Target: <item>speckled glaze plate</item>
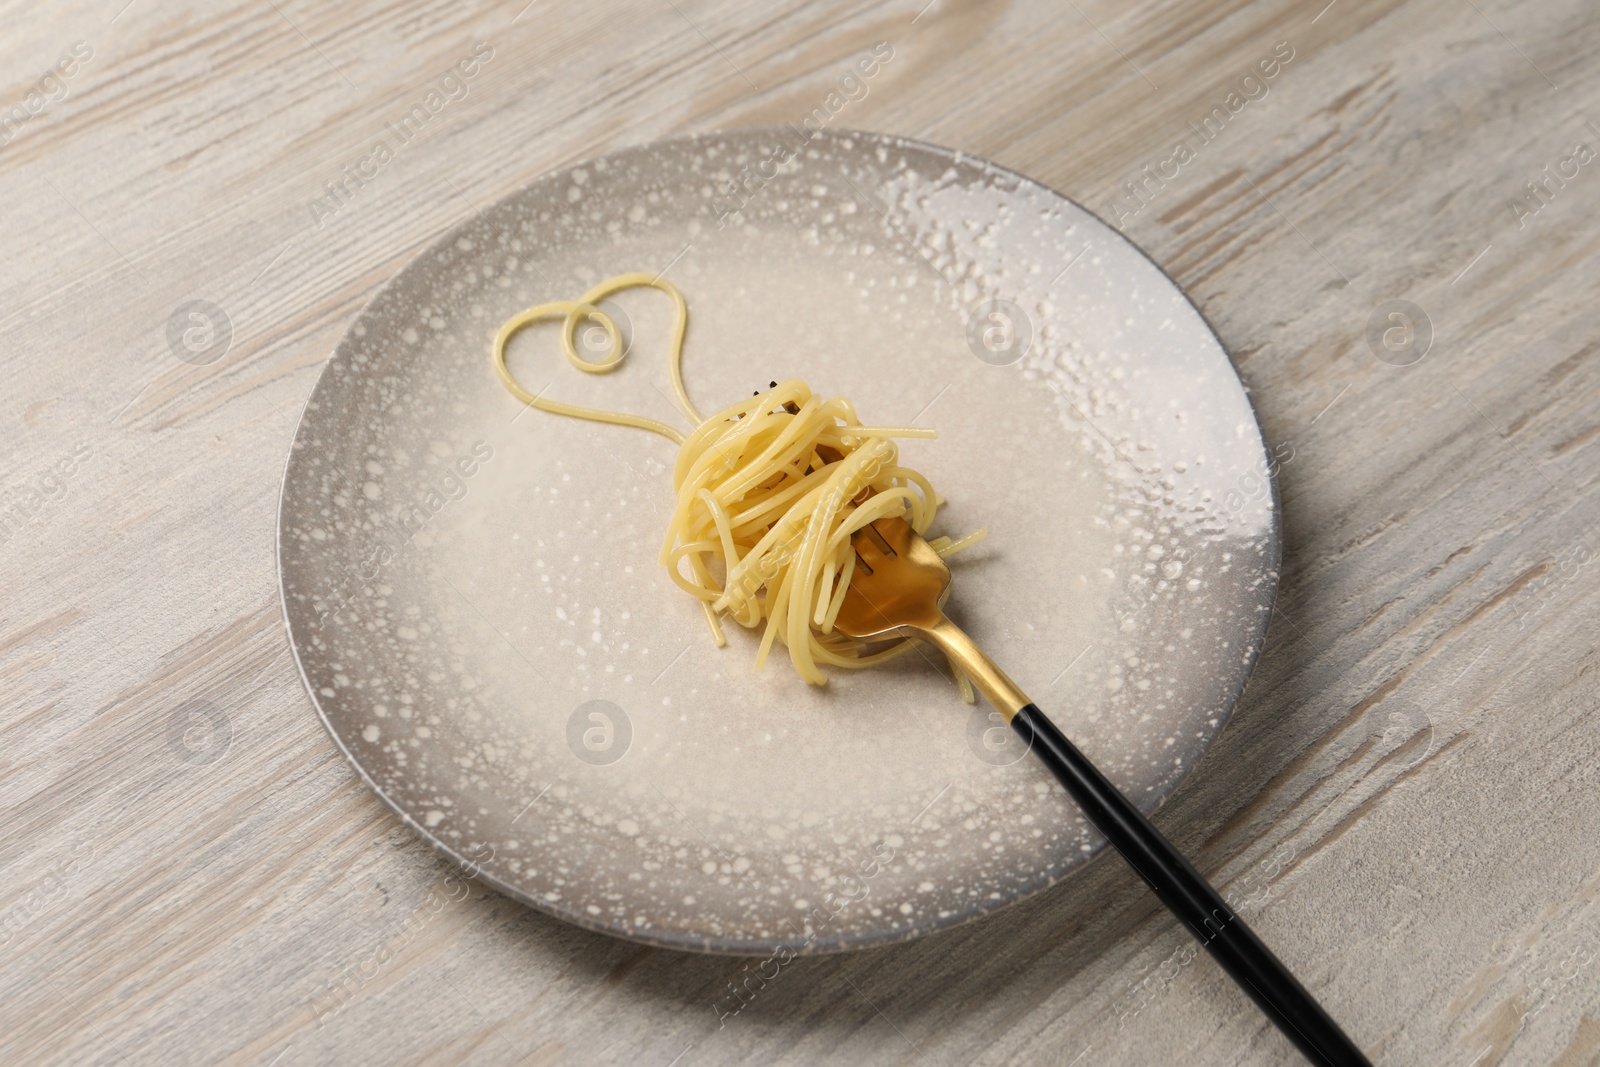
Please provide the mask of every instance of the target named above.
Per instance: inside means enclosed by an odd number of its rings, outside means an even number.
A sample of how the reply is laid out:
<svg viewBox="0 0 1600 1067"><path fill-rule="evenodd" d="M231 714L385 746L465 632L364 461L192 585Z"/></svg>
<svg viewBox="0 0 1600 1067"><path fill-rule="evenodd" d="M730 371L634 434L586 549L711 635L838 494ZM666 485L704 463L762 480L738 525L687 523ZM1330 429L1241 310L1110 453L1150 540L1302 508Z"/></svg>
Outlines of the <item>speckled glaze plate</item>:
<svg viewBox="0 0 1600 1067"><path fill-rule="evenodd" d="M889 136L780 129L709 135L634 147L540 179L449 233L392 280L352 324L309 399L287 466L278 527L283 603L299 669L334 740L381 799L442 849L512 898L585 927L670 948L746 954L831 951L896 941L969 920L1044 888L1086 862L1105 843L986 707L963 705L938 657L908 656L875 671L834 672L826 688L804 685L780 648L761 674L752 669L758 635L731 625L728 648L714 647L698 609L655 562L671 502L672 444L654 434L526 410L495 381L488 346L500 322L531 303L575 299L595 281L627 271L665 272L690 303L685 383L704 412L791 375L853 401L867 422L934 426L938 439L904 441L901 454L948 498L934 532L989 528L988 540L955 558L950 612L1143 809L1153 810L1192 767L1231 711L1260 646L1275 590L1280 542L1266 449L1243 389L1217 337L1175 285L1125 238L1053 191L977 158ZM660 293L637 289L608 301L631 348L616 373L581 375L560 356L554 327L527 329L512 342L511 368L530 389L573 402L647 414L679 425L664 364L670 307Z"/></svg>

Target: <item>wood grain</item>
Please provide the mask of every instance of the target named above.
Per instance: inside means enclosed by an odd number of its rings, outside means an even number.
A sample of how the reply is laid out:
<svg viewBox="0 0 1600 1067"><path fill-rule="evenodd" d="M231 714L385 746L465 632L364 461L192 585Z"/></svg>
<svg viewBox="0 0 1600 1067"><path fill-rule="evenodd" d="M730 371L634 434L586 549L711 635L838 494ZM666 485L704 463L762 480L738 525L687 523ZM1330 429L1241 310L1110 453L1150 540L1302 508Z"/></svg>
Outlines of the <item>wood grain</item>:
<svg viewBox="0 0 1600 1067"><path fill-rule="evenodd" d="M1290 1048L1113 859L986 921L891 949L797 962L722 1029L712 1005L746 961L677 955L582 933L454 878L361 786L322 732L285 649L272 552L277 487L297 415L324 361L360 306L423 244L548 168L673 133L792 121L811 111L852 58L884 39L896 55L839 121L964 148L1047 182L1123 228L1192 295L1232 351L1272 443L1293 446L1278 478L1287 532L1282 594L1266 651L1234 722L1156 821L1245 902L1241 909L1380 1064L1600 1064L1600 732L1595 725L1600 527L1600 316L1593 298L1600 258L1600 160L1564 165L1580 144L1600 151L1600 18L1584 0L1297 0L821 3L782 9L715 0L608 3L192 2L8 4L0 118L24 108L0 149L6 479L0 494L0 798L0 1059L7 1063L1049 1064L1288 1063ZM330 215L316 202L477 41L494 49L469 88ZM1403 367L1379 360L1365 337L1375 308L1394 299L1422 307L1434 331L1426 358ZM232 345L209 366L178 361L165 340L169 315L193 298L226 310ZM1294 56L1236 113L1227 95L1282 43ZM1194 154L1169 181L1144 180L1186 138ZM80 41L93 53L59 84L40 81ZM1212 139L1194 132L1220 106L1228 121ZM173 738L207 722L198 753Z"/></svg>

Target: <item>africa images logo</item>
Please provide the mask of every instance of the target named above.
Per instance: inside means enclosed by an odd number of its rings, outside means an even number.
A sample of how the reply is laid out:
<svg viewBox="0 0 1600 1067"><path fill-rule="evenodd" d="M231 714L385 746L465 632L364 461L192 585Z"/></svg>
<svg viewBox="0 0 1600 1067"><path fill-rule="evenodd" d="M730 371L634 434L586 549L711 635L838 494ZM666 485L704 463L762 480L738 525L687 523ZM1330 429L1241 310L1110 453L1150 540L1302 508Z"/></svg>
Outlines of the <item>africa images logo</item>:
<svg viewBox="0 0 1600 1067"><path fill-rule="evenodd" d="M385 133L359 158L343 165L339 175L324 184L324 194L311 202L310 209L313 220L318 227L348 204L357 192L376 177L383 167L393 160L400 150L451 104L466 99L471 89L470 83L495 55L494 48L485 42L476 42L471 53L445 72L423 96L398 117L385 124Z"/></svg>

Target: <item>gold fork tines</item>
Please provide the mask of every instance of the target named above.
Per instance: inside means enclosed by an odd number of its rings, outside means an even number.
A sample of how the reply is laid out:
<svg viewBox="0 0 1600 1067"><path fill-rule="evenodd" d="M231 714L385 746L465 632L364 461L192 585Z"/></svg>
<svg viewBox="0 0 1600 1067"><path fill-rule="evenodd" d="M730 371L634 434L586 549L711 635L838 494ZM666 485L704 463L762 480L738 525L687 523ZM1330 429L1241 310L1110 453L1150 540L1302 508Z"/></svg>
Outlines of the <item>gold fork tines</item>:
<svg viewBox="0 0 1600 1067"><path fill-rule="evenodd" d="M919 637L937 646L1008 721L1030 700L968 635L947 618L941 609L950 587L951 573L943 559L903 518L879 519L851 536L858 564L835 621L835 630L861 640L880 640L895 637Z"/></svg>

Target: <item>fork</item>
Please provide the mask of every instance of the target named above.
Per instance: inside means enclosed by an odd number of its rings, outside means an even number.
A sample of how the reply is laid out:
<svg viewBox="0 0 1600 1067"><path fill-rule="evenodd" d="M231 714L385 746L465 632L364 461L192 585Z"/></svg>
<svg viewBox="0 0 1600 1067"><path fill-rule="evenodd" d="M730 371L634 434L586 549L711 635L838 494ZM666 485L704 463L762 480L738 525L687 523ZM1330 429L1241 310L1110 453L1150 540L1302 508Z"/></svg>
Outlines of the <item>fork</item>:
<svg viewBox="0 0 1600 1067"><path fill-rule="evenodd" d="M848 637L871 641L900 637L924 639L944 652L1047 765L1088 818L1237 983L1311 1062L1339 1067L1371 1067L1370 1062L1293 975L1234 912L1198 871L1041 711L1003 671L941 610L952 582L949 568L938 554L903 518L879 519L851 536L857 563L834 628Z"/></svg>

